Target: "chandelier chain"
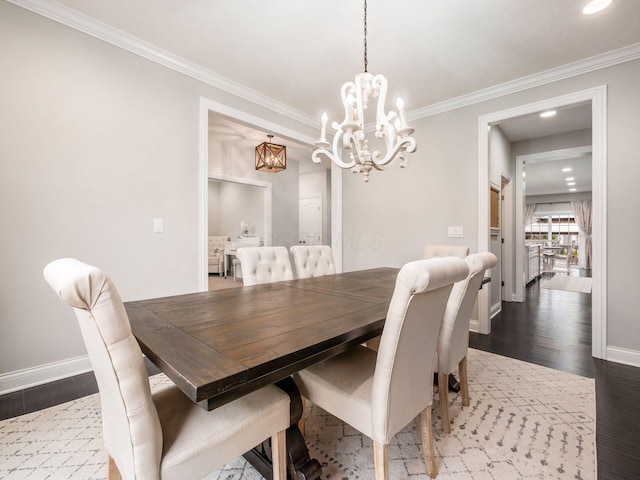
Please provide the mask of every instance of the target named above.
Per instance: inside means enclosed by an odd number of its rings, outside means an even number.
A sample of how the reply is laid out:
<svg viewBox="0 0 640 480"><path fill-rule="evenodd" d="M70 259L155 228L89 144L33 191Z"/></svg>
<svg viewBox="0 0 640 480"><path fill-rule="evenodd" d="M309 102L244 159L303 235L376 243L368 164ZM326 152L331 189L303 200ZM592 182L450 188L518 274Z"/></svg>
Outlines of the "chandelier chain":
<svg viewBox="0 0 640 480"><path fill-rule="evenodd" d="M368 1L364 0L364 38L363 42L364 46L364 72L368 72L368 68L367 47L367 2Z"/></svg>

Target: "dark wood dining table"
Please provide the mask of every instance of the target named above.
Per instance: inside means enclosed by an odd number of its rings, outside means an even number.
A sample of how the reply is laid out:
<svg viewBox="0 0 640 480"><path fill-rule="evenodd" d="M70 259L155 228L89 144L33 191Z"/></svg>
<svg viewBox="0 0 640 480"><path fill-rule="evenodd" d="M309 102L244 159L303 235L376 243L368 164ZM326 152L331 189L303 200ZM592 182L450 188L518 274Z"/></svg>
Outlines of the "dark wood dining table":
<svg viewBox="0 0 640 480"><path fill-rule="evenodd" d="M289 375L381 334L398 271L394 268L373 269L312 278L130 302L125 303L133 332L144 354L193 401L210 410L269 384L275 384L286 391L291 399L291 425L287 432L288 470L290 479L309 480L320 478L321 471L319 461L311 459L297 424L302 414L302 403L298 390ZM271 475L268 441L244 456L268 479Z"/></svg>

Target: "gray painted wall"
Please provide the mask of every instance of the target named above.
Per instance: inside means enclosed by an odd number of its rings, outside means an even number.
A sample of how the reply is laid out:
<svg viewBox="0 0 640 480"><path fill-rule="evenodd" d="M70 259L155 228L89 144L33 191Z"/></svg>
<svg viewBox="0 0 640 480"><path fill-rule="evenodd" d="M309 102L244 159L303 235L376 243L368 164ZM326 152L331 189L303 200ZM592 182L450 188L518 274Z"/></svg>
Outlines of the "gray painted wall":
<svg viewBox="0 0 640 480"><path fill-rule="evenodd" d="M502 192L502 175L509 176L513 179L515 177L514 172L514 164L511 159L511 144L498 126L491 127L489 138L489 179L493 186L498 188ZM502 245L501 240L506 234L507 225L513 226L513 218L511 223L505 223L505 213L501 210L500 215L501 231L498 233L490 235L490 251L495 254L498 259L497 265L491 269L490 274L491 278L489 300L491 314L493 315L501 311L502 293L502 266L503 260L509 263L509 267L514 263L509 259L504 259L502 253ZM513 202L513 198L509 199Z"/></svg>
<svg viewBox="0 0 640 480"><path fill-rule="evenodd" d="M217 194L209 198L209 218L216 216L218 221L215 232L211 233L213 228L209 225L210 235L225 236L235 239L241 234L241 222L246 222L250 234L264 235L264 211L265 205L264 201L265 187L230 182L209 180L209 192L215 190Z"/></svg>
<svg viewBox="0 0 640 480"><path fill-rule="evenodd" d="M192 292L199 288L198 213L199 104L201 96L315 137L315 130L79 32L5 2L0 2L0 177L0 222L3 226L0 278L0 375L87 355L75 317L43 280L42 269L55 258L71 256L103 268L115 282L124 301ZM274 209L297 220L297 172L292 172L293 215L288 210L289 201L285 193L274 200ZM153 218L164 218L165 233L153 233ZM282 218L273 226L290 230Z"/></svg>

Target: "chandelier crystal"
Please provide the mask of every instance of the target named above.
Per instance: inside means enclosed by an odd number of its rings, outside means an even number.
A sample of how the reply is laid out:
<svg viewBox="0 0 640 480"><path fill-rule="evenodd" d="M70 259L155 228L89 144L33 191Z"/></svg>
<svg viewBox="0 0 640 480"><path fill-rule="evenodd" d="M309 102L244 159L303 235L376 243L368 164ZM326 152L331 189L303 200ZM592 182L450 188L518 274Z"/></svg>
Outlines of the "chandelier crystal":
<svg viewBox="0 0 640 480"><path fill-rule="evenodd" d="M367 72L367 4L364 0L364 72L356 75L355 82L346 82L341 89L341 96L345 112L344 120L340 123L333 121L331 127L336 130L331 143L327 140L327 114L323 113L320 139L316 143L317 148L312 155L312 160L318 164L323 156L334 162L338 167L351 170L355 173L362 173L367 183L372 169L383 170L396 159L401 167L407 166L406 153L414 153L417 147L415 140L411 135L415 130L407 125L403 101L399 97L396 104L397 111L385 112L385 103L388 86L386 78L380 74L374 75ZM374 145L370 146L365 131L365 114L371 98L377 98L375 136L384 143L384 154ZM348 154L348 160L342 160L343 150Z"/></svg>

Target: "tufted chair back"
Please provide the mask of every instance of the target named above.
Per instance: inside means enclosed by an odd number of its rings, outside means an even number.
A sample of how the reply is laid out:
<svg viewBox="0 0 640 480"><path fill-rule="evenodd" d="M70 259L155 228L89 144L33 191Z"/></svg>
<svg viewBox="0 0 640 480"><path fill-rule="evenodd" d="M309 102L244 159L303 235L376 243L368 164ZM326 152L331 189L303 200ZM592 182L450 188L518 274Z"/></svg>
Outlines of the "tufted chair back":
<svg viewBox="0 0 640 480"><path fill-rule="evenodd" d="M448 301L444 317L438 345L438 371L453 372L460 361L467 355L469 339L469 328L471 315L485 272L497 264L497 258L492 252L482 252L466 256L465 261L469 268L469 275L463 280L455 283Z"/></svg>
<svg viewBox="0 0 640 480"><path fill-rule="evenodd" d="M462 402L464 406L468 406L470 402L468 385L467 368L467 356L469 340L469 330L471 315L485 272L497 264L497 258L492 252L481 252L467 256L464 260L468 266L469 272L466 278L455 283L448 300L438 341L437 356L437 365L440 405L443 430L448 434L451 430L451 425L449 417L449 404L447 382L448 375L453 373L457 366L459 373Z"/></svg>
<svg viewBox="0 0 640 480"><path fill-rule="evenodd" d="M82 334L98 384L102 410L103 432L106 449L124 478L131 479L156 479L160 477L163 437L157 410L153 402L142 353L132 333L124 306L113 283L101 270L74 259L66 258L49 263L44 271L45 279L64 302L73 307L79 322Z"/></svg>
<svg viewBox="0 0 640 480"><path fill-rule="evenodd" d="M437 258L442 257L446 257L451 256L461 258L465 258L469 253L469 247L464 246L448 245L425 245L423 252L423 259Z"/></svg>
<svg viewBox="0 0 640 480"><path fill-rule="evenodd" d="M241 264L244 285L247 286L295 279L289 258L289 253L285 247L279 246L277 247L242 247L237 249L236 255Z"/></svg>
<svg viewBox="0 0 640 480"><path fill-rule="evenodd" d="M336 273L331 247L324 245L297 245L290 248L290 252L293 258L297 278L306 278L327 275Z"/></svg>
<svg viewBox="0 0 640 480"><path fill-rule="evenodd" d="M379 346L372 388L372 439L388 444L393 436L405 426L432 401L433 395L432 373L437 341L446 304L454 283L466 277L468 269L463 259L445 258L410 262L402 267L398 275Z"/></svg>

